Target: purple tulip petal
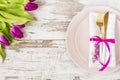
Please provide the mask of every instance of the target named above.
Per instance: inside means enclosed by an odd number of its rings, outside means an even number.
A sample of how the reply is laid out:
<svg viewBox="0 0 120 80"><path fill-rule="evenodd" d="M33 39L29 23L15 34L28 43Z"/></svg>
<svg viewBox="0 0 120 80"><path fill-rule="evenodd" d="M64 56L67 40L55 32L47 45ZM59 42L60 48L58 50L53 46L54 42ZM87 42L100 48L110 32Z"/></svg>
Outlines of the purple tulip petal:
<svg viewBox="0 0 120 80"><path fill-rule="evenodd" d="M30 2L34 2L36 0L29 0Z"/></svg>
<svg viewBox="0 0 120 80"><path fill-rule="evenodd" d="M24 28L25 26L25 24L18 25L14 24L13 23L13 27Z"/></svg>
<svg viewBox="0 0 120 80"><path fill-rule="evenodd" d="M30 11L36 10L38 8L38 4L32 3L29 3L25 4L25 10Z"/></svg>
<svg viewBox="0 0 120 80"><path fill-rule="evenodd" d="M8 40L7 39L4 35L0 35L0 43L4 45L9 46L10 45Z"/></svg>
<svg viewBox="0 0 120 80"><path fill-rule="evenodd" d="M17 27L13 27L10 31L10 33L13 37L18 38L23 38L23 34L21 30Z"/></svg>

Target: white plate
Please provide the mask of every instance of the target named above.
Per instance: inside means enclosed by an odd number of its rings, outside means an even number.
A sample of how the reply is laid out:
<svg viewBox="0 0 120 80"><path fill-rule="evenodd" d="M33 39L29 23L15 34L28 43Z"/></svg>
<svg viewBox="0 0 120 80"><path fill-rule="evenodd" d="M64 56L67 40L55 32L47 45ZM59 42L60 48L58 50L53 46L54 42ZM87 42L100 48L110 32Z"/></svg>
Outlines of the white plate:
<svg viewBox="0 0 120 80"><path fill-rule="evenodd" d="M119 22L120 18L120 13L118 11L108 7L102 6L95 6L91 7L88 7L84 9L84 10L77 14L71 22L68 28L67 33L67 49L74 63L78 64L76 65L83 69L87 72L89 73L93 73L97 74L95 73L103 74L110 73L119 69L120 67L120 51L119 53L120 45L120 20ZM105 12L108 11L117 15L116 26L116 36L115 34L116 42L116 58L117 64L116 62L117 66L114 68L108 68L105 70L101 72L99 72L97 68L89 68L88 65L89 48L89 25L88 18L89 12Z"/></svg>

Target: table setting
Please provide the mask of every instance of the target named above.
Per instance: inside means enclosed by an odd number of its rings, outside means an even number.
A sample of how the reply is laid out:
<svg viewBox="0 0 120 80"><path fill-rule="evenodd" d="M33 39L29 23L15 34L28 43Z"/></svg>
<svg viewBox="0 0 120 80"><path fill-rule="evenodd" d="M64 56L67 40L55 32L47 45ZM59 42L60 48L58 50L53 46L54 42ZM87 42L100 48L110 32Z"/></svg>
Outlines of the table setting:
<svg viewBox="0 0 120 80"><path fill-rule="evenodd" d="M108 73L115 72L113 71L119 70L120 66L120 62L119 57L120 59L119 46L119 35L118 37L119 31L119 24L120 24L119 20L119 16L120 16L118 11L113 9L109 7L103 6L91 6L84 8L83 11L82 11L75 16L71 22L68 28L67 35L67 46L68 52L70 55L74 63L85 71L89 73L107 74Z"/></svg>
<svg viewBox="0 0 120 80"><path fill-rule="evenodd" d="M120 1L116 0L112 1L113 0L96 0L98 1L92 0L0 0L0 44L0 75L0 80L105 80L119 80L120 78L120 38L120 11L119 7Z"/></svg>

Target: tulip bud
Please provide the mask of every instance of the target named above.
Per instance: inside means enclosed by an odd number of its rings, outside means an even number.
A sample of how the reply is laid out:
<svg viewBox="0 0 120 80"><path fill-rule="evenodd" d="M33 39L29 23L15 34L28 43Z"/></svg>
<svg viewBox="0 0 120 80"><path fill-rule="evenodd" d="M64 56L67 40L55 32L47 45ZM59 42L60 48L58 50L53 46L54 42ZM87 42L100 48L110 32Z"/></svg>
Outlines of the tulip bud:
<svg viewBox="0 0 120 80"><path fill-rule="evenodd" d="M29 0L30 2L34 2L36 0Z"/></svg>
<svg viewBox="0 0 120 80"><path fill-rule="evenodd" d="M15 26L10 30L10 33L13 37L18 38L23 38L23 32L20 30L21 29Z"/></svg>
<svg viewBox="0 0 120 80"><path fill-rule="evenodd" d="M30 11L36 10L38 8L38 4L33 3L29 2L30 3L25 4L25 10Z"/></svg>
<svg viewBox="0 0 120 80"><path fill-rule="evenodd" d="M25 24L18 25L14 24L13 23L13 27L24 28L25 26Z"/></svg>
<svg viewBox="0 0 120 80"><path fill-rule="evenodd" d="M0 43L4 45L9 46L10 44L6 37L4 35L0 35Z"/></svg>

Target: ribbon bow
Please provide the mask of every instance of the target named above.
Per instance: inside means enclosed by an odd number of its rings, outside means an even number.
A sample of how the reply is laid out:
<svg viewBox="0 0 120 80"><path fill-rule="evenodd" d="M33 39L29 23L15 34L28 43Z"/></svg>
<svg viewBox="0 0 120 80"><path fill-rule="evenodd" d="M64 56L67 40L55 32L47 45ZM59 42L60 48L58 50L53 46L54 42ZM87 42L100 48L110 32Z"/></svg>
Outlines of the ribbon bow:
<svg viewBox="0 0 120 80"><path fill-rule="evenodd" d="M107 67L109 63L111 58L110 49L109 43L113 43L114 44L115 43L115 39L104 39L98 36L94 36L96 37L90 38L90 41L95 41L96 42L95 45L95 49L94 58L103 66L98 70L101 71L102 71L107 68ZM99 59L98 54L99 56L98 51L98 47L101 42L103 42L106 46L109 52L109 56L106 62L104 63Z"/></svg>

